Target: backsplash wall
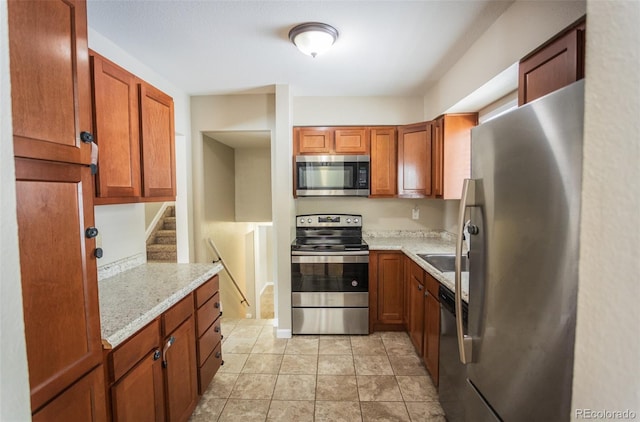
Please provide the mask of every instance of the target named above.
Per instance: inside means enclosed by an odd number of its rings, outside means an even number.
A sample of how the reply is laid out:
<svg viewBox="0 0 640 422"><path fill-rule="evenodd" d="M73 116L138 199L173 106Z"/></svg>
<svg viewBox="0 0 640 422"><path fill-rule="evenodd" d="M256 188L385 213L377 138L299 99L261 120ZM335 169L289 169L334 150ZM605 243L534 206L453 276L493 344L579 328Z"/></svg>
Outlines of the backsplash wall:
<svg viewBox="0 0 640 422"><path fill-rule="evenodd" d="M320 197L316 198L305 197L296 199L296 214L332 213L353 214L361 214L363 218L363 231L408 230L412 231L425 230L442 230L446 229L445 220L445 205L446 201L429 199L363 198ZM419 219L412 220L412 209L417 206L419 210Z"/></svg>

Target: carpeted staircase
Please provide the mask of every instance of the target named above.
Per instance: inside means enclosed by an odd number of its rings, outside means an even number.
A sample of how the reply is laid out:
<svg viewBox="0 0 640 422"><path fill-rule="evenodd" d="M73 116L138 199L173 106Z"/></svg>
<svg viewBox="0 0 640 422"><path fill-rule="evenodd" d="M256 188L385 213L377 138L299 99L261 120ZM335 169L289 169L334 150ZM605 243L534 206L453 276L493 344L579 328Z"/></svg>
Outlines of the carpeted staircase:
<svg viewBox="0 0 640 422"><path fill-rule="evenodd" d="M175 206L170 206L166 208L163 216L159 221L147 241L147 262L166 262L177 263L176 229Z"/></svg>

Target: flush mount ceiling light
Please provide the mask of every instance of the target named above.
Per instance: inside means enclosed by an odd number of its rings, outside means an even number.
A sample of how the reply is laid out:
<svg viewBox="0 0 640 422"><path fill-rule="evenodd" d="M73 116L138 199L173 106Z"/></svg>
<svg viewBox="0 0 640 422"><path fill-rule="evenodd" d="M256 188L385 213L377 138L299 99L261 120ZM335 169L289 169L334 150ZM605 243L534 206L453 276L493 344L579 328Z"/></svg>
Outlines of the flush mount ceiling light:
<svg viewBox="0 0 640 422"><path fill-rule="evenodd" d="M338 37L338 31L333 27L327 24L315 22L308 22L296 26L291 29L289 33L289 38L297 47L300 51L315 58L319 54L323 53L327 50L334 44Z"/></svg>

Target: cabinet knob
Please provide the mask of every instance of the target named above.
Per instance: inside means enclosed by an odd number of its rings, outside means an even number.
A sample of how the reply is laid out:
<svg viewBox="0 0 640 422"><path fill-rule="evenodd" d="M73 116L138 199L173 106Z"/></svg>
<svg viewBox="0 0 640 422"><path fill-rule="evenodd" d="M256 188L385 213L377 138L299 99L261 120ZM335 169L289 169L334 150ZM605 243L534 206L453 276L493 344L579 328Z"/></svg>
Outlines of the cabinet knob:
<svg viewBox="0 0 640 422"><path fill-rule="evenodd" d="M82 131L80 134L80 140L85 143L91 143L94 141L94 137L93 136L90 132Z"/></svg>
<svg viewBox="0 0 640 422"><path fill-rule="evenodd" d="M221 359L221 352L217 351L219 352L216 352L215 357L219 359L220 357Z"/></svg>
<svg viewBox="0 0 640 422"><path fill-rule="evenodd" d="M418 286L418 290L421 291L422 291L423 287L423 286L419 284Z"/></svg>
<svg viewBox="0 0 640 422"><path fill-rule="evenodd" d="M153 356L153 360L156 361L161 358L161 354L160 350L155 350Z"/></svg>
<svg viewBox="0 0 640 422"><path fill-rule="evenodd" d="M215 302L214 305L214 307L219 309L220 308L220 304L219 302Z"/></svg>
<svg viewBox="0 0 640 422"><path fill-rule="evenodd" d="M103 257L103 249L101 248L96 248L94 251L94 256L99 259Z"/></svg>
<svg viewBox="0 0 640 422"><path fill-rule="evenodd" d="M219 333L220 331L220 326L216 326L215 328L214 326L214 332Z"/></svg>
<svg viewBox="0 0 640 422"><path fill-rule="evenodd" d="M99 233L97 228L95 227L88 227L85 231L85 236L90 239L96 237L98 234Z"/></svg>

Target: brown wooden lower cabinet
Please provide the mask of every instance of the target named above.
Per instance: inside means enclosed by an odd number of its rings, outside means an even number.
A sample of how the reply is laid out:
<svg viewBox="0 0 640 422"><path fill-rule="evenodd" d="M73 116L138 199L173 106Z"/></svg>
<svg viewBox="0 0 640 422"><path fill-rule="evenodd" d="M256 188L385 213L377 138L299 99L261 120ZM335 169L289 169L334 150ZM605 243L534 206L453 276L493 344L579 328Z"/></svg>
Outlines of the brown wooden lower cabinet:
<svg viewBox="0 0 640 422"><path fill-rule="evenodd" d="M104 373L102 365L98 367L83 377L69 388L34 414L32 418L33 422L57 422L80 421L90 421L101 422L106 421L105 397L104 382Z"/></svg>
<svg viewBox="0 0 640 422"><path fill-rule="evenodd" d="M405 321L403 312L405 307L404 300L404 253L397 251L370 251L369 259L370 321L370 331L381 330L405 330Z"/></svg>
<svg viewBox="0 0 640 422"><path fill-rule="evenodd" d="M112 414L114 421L149 422L165 420L163 379L161 354L159 349L154 349L146 352L136 366L114 384L111 388Z"/></svg>
<svg viewBox="0 0 640 422"><path fill-rule="evenodd" d="M114 349L106 354L108 392L112 417L113 421L172 421L187 422L196 406L201 393L210 382L221 364L219 302L217 307L213 302L211 308L218 313L211 316L214 322L210 326L212 337L206 341L212 342L211 353L205 357L209 359L201 364L199 357L202 338L197 335L196 326L200 318L206 319L200 312L209 301L216 300L219 296L217 290L217 275L210 279L194 295L190 294ZM214 294L200 308L196 309L199 299L204 300L205 291L207 295Z"/></svg>
<svg viewBox="0 0 640 422"><path fill-rule="evenodd" d="M169 421L187 421L198 403L198 390L195 333L194 319L191 315L187 320L165 338L165 345L171 341L171 346L167 349L165 359L165 378L167 413ZM191 297L187 298L192 301Z"/></svg>
<svg viewBox="0 0 640 422"><path fill-rule="evenodd" d="M219 277L216 275L195 290L196 318L197 348L198 388L199 394L203 394L219 368L223 363L221 349L221 342L222 338L221 327L221 318L219 292Z"/></svg>

